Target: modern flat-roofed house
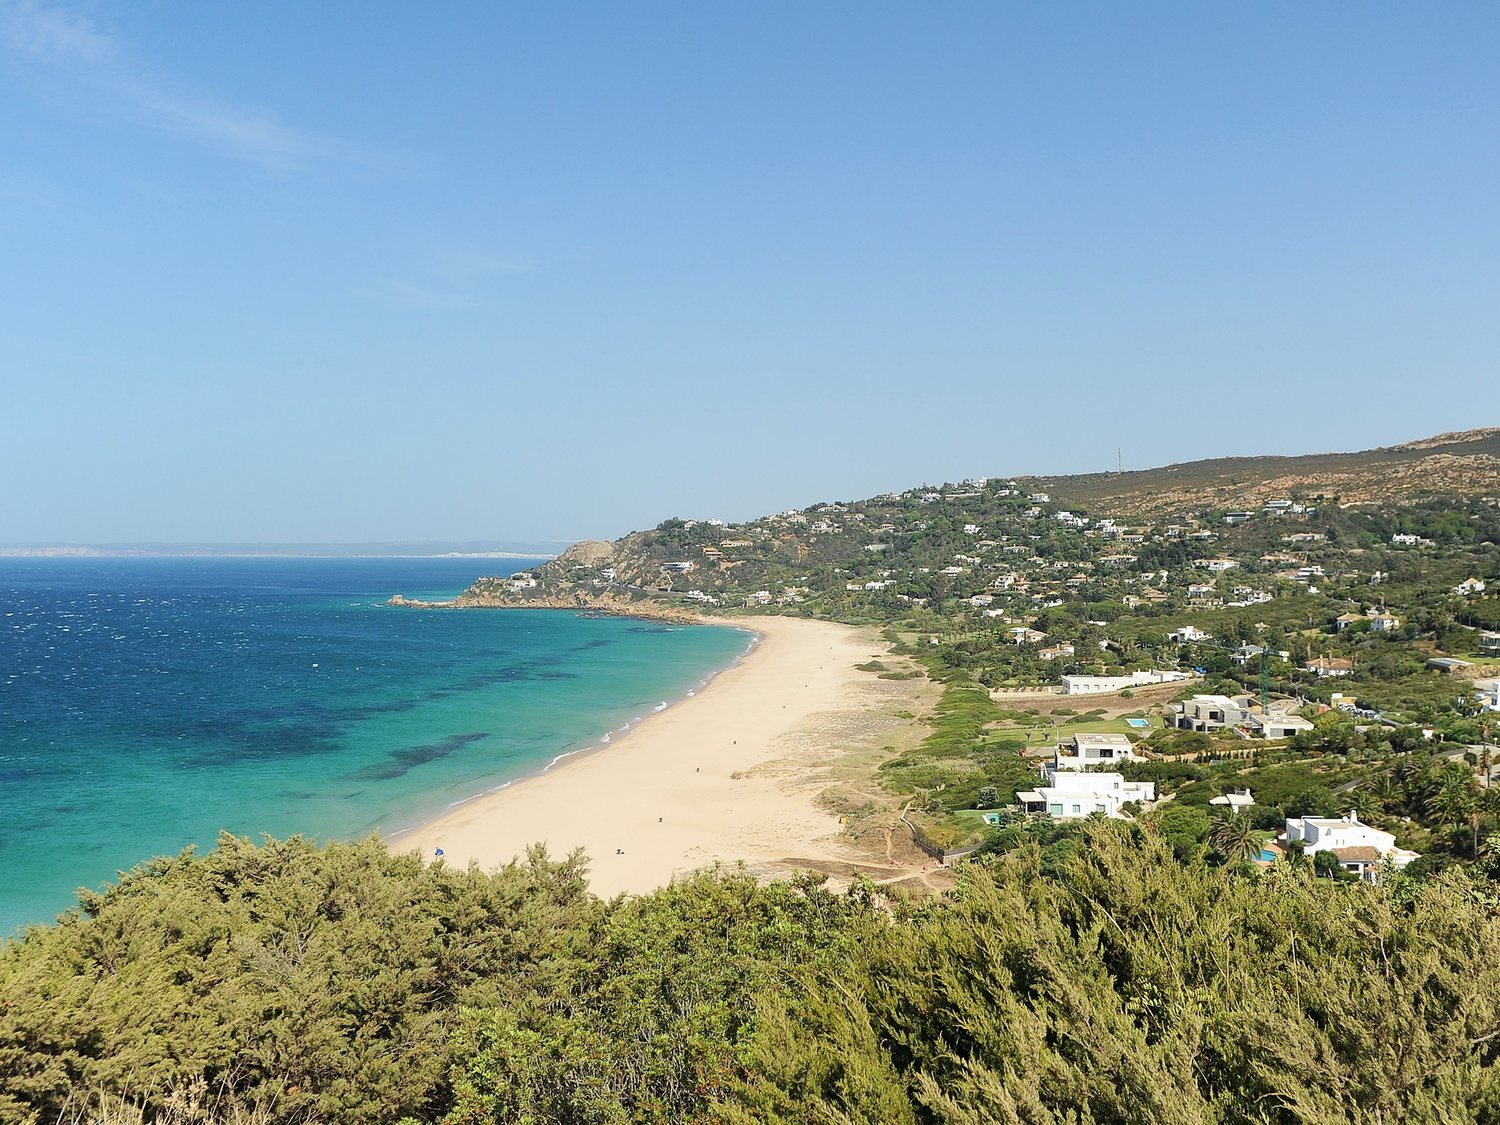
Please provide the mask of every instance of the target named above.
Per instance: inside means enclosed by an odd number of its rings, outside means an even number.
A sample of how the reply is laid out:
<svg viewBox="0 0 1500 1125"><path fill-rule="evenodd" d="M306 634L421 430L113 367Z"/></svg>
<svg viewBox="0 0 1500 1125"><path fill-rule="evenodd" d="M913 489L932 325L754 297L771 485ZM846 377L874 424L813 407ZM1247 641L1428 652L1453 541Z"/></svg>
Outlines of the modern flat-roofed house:
<svg viewBox="0 0 1500 1125"><path fill-rule="evenodd" d="M1211 635L1191 625L1183 625L1167 635L1170 642L1183 644L1211 639Z"/></svg>
<svg viewBox="0 0 1500 1125"><path fill-rule="evenodd" d="M1128 737L1118 734L1105 734L1086 733L1073 735L1071 749L1059 746L1052 766L1056 770L1080 770L1103 765L1113 765L1123 761L1139 760Z"/></svg>
<svg viewBox="0 0 1500 1125"><path fill-rule="evenodd" d="M1049 770L1048 783L1034 790L1017 792L1017 799L1027 813L1047 815L1060 820L1075 820L1098 814L1114 818L1124 818L1121 806L1132 801L1149 802L1155 798L1155 784L1150 782L1127 782L1119 773Z"/></svg>
<svg viewBox="0 0 1500 1125"><path fill-rule="evenodd" d="M1061 695L1078 695L1111 693L1138 687L1190 679L1189 673L1173 670L1148 670L1113 676L1066 675L1062 677Z"/></svg>
<svg viewBox="0 0 1500 1125"><path fill-rule="evenodd" d="M1236 701L1221 695L1196 695L1180 704L1174 704L1168 719L1168 724L1177 729L1204 732L1214 731L1244 721L1247 711Z"/></svg>
<svg viewBox="0 0 1500 1125"><path fill-rule="evenodd" d="M1288 843L1302 842L1306 854L1313 855L1322 851L1332 851L1344 869L1355 873L1368 882L1376 882L1381 864L1387 861L1399 869L1418 857L1417 853L1396 847L1394 835L1362 823L1352 808L1345 818L1287 818L1283 835Z"/></svg>
<svg viewBox="0 0 1500 1125"><path fill-rule="evenodd" d="M1425 662L1425 667L1440 672L1451 674L1473 666L1472 662L1452 657L1430 657Z"/></svg>
<svg viewBox="0 0 1500 1125"><path fill-rule="evenodd" d="M1476 699L1484 709L1492 711L1500 711L1500 679L1480 681L1474 682L1475 695Z"/></svg>
<svg viewBox="0 0 1500 1125"><path fill-rule="evenodd" d="M1280 714L1273 711L1269 715L1249 714L1246 721L1252 733L1259 737L1269 739L1280 739L1289 738L1298 733L1314 729L1314 724L1309 720L1300 716L1289 714Z"/></svg>

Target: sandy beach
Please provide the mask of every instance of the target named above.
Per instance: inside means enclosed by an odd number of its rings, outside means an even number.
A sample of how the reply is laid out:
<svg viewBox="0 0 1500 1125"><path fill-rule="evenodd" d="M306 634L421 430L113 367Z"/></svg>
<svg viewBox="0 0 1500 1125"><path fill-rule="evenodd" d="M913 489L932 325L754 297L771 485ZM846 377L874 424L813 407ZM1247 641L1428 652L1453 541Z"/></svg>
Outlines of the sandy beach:
<svg viewBox="0 0 1500 1125"><path fill-rule="evenodd" d="M830 782L820 769L839 755L838 732L862 712L881 705L878 680L854 666L884 652L886 646L871 634L848 626L790 618L759 618L745 622L761 639L737 665L721 673L696 695L644 720L636 729L598 751L563 760L547 772L463 804L442 817L390 839L396 850L420 849L430 859L440 847L448 864L466 865L472 859L487 869L508 861L539 841L556 857L582 846L591 858L591 887L602 896L650 891L678 875L717 862L743 862L764 874L790 857L836 860L847 856L838 843L839 817L818 807L817 794Z"/></svg>

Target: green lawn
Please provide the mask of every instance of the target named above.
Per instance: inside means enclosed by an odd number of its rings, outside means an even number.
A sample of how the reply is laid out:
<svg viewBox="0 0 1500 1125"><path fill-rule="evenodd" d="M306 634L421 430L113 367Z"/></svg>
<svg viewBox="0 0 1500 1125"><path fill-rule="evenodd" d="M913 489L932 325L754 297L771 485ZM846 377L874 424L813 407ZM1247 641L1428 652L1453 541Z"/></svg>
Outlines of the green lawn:
<svg viewBox="0 0 1500 1125"><path fill-rule="evenodd" d="M1068 741L1074 734L1092 733L1133 735L1138 740L1161 728L1159 722L1153 719L1151 729L1130 727L1123 718L1083 722L1068 722L1061 716L1055 728L1057 741ZM1049 723L1042 727L1008 726L991 728L987 733L994 738L1025 738L1031 743L1046 743L1053 739L1053 725Z"/></svg>

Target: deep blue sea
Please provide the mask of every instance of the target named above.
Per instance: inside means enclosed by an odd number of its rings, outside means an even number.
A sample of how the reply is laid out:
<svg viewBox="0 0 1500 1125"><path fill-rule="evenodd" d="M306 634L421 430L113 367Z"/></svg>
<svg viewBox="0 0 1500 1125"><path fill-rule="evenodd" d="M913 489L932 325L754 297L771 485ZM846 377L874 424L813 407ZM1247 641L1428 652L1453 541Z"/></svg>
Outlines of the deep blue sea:
<svg viewBox="0 0 1500 1125"><path fill-rule="evenodd" d="M137 862L193 844L210 848L221 828L243 835L304 833L327 840L413 826L455 803L545 767L560 754L597 744L604 735L685 696L743 653L749 640L740 630L585 617L566 611L420 611L381 605L393 592L420 598L449 598L480 575L513 572L524 562L456 559L0 559L0 937L29 921L47 921L72 904L77 886L100 886Z"/></svg>

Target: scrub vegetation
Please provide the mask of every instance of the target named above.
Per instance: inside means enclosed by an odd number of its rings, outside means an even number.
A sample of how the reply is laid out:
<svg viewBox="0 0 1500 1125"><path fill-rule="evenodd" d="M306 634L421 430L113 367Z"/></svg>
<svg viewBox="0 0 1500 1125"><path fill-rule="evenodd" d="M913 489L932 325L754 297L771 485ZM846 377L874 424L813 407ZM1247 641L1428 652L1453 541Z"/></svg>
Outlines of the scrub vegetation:
<svg viewBox="0 0 1500 1125"><path fill-rule="evenodd" d="M212 854L156 861L8 946L0 963L0 1120L31 1123L572 1122L1482 1122L1500 1115L1500 933L1494 884L1463 868L1420 880L1395 875L1379 886L1317 878L1305 867L1175 862L1171 844L1150 827L1109 822L1021 835L1011 850L965 864L954 893L915 904L860 883L838 893L810 877L765 886L742 874L708 871L644 897L603 903L585 891L583 860L534 854L493 874L429 866L370 841L317 848L300 839L255 844L227 836Z"/></svg>

